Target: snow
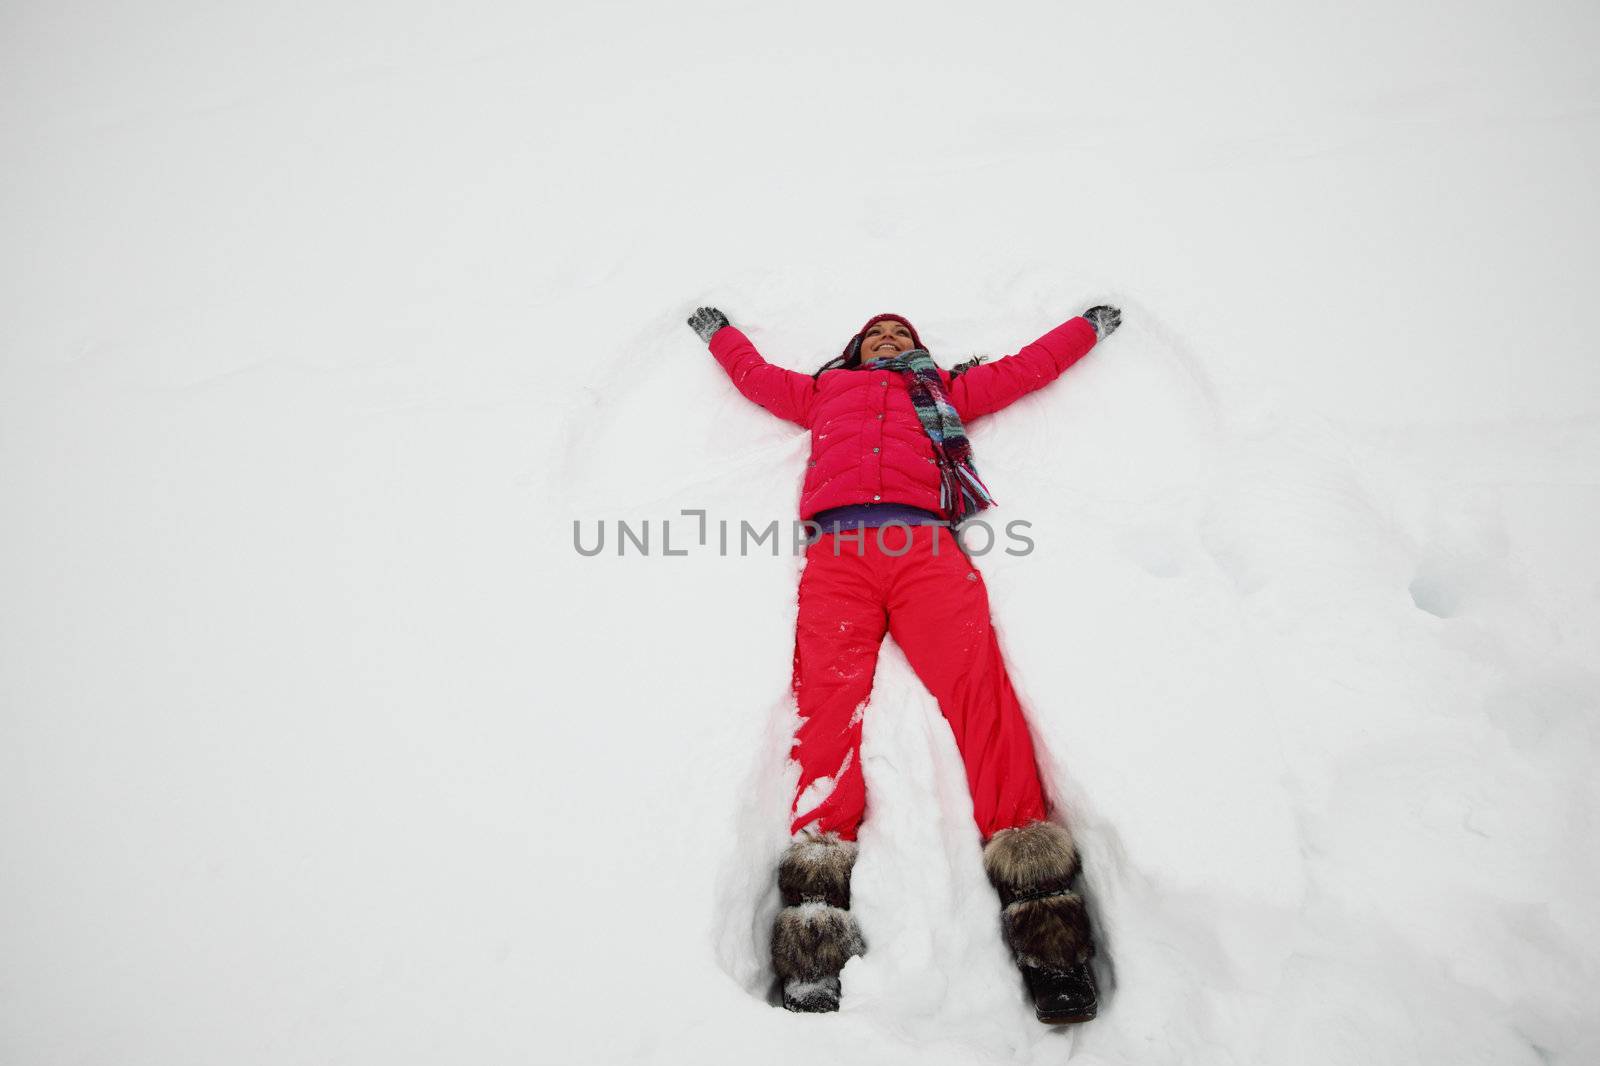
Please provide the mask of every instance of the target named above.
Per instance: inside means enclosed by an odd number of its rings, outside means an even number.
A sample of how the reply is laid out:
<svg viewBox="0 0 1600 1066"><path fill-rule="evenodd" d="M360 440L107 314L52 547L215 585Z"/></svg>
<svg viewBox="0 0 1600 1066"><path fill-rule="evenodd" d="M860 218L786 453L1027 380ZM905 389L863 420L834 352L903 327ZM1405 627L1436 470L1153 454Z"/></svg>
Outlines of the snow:
<svg viewBox="0 0 1600 1066"><path fill-rule="evenodd" d="M1589 1063L1600 1059L1595 649L1600 638L1600 366L1585 316L1600 275L1598 13L1592 5L1008 5L369 5L51 4L18 2L0 31L0 488L0 628L0 1061L21 1064L482 1063ZM862 752L871 805L852 890L868 953L846 967L840 1014L802 1017L771 1007L765 949L786 825L795 554L718 552L716 530L793 519L806 435L740 398L683 321L697 305L720 306L777 364L814 370L873 312L907 314L941 363L1008 352L1098 302L1122 307L1124 326L1059 382L971 428L1001 543L979 561L1007 659L1082 847L1107 969L1102 1017L1070 1030L1038 1025L1003 949L952 738L892 641L885 643ZM651 554L575 551L573 522L651 524ZM1008 556L1003 524L1025 519L1035 550Z"/></svg>

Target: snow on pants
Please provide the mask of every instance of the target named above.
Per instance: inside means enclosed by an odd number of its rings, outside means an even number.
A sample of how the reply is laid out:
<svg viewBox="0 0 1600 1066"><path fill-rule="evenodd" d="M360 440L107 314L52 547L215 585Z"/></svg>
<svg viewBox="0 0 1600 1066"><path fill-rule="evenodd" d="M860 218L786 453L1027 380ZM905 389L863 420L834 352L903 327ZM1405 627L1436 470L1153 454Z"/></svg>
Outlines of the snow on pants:
<svg viewBox="0 0 1600 1066"><path fill-rule="evenodd" d="M792 685L801 718L791 752L801 769L790 832L812 829L854 840L865 811L866 794L859 750L865 706L872 690L879 648L886 631L890 633L950 724L964 764L977 825L985 840L998 831L1045 818L1045 802L1025 716L1005 670L991 621L985 583L947 526L884 527L881 546L875 529L823 535L808 547L800 582Z"/></svg>

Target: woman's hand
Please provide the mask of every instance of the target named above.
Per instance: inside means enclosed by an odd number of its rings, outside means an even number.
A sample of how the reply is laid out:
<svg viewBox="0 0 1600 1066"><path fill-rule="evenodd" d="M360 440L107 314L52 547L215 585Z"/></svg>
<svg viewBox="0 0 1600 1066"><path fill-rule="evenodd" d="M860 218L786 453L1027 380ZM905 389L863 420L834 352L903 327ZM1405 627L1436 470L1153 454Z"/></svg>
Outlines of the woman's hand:
<svg viewBox="0 0 1600 1066"><path fill-rule="evenodd" d="M1108 336L1120 326L1121 318L1121 313L1119 309L1108 305L1098 305L1085 311L1081 317L1089 321L1097 333L1097 339L1103 339Z"/></svg>
<svg viewBox="0 0 1600 1066"><path fill-rule="evenodd" d="M688 324L696 333L703 343L708 343L718 330L730 324L728 318L719 310L713 307L699 307L687 320Z"/></svg>

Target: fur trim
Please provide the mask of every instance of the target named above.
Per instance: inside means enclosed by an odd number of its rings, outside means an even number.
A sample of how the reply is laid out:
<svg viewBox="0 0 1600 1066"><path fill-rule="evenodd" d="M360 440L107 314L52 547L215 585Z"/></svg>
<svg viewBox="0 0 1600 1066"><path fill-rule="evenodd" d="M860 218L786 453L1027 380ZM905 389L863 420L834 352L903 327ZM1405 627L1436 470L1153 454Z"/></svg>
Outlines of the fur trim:
<svg viewBox="0 0 1600 1066"><path fill-rule="evenodd" d="M780 909L774 924L772 947L773 966L778 977L786 983L795 980L812 983L838 975L850 957L863 954L865 947L856 919L849 911L820 902L811 902Z"/></svg>
<svg viewBox="0 0 1600 1066"><path fill-rule="evenodd" d="M1094 952L1085 903L1080 895L1067 893L1016 902L1005 908L1001 916L1004 939L1020 965L1062 969L1088 962Z"/></svg>
<svg viewBox="0 0 1600 1066"><path fill-rule="evenodd" d="M984 848L984 866L990 881L999 892L1003 906L1008 906L1019 898L1069 889L1079 870L1079 860L1072 837L1064 826L1053 822L1037 821L1023 827L1003 830L995 834Z"/></svg>
<svg viewBox="0 0 1600 1066"><path fill-rule="evenodd" d="M790 845L779 866L778 875L780 892L785 906L797 906L803 903L820 901L836 908L848 909L850 902L850 877L858 850L856 842L842 840L832 834L819 836L808 834Z"/></svg>

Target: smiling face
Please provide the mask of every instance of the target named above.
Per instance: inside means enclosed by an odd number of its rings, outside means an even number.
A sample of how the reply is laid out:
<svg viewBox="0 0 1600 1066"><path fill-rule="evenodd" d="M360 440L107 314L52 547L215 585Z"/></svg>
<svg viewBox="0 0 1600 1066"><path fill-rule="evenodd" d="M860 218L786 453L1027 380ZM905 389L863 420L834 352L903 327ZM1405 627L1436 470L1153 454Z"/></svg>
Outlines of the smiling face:
<svg viewBox="0 0 1600 1066"><path fill-rule="evenodd" d="M912 349L914 343L911 330L903 323L890 318L873 324L864 334L860 350L863 363L878 358L891 358Z"/></svg>

